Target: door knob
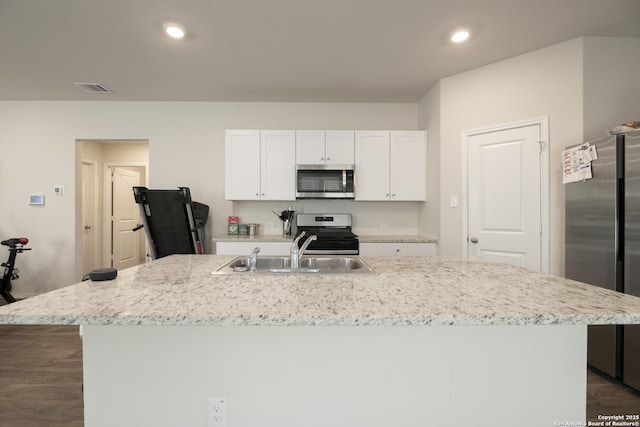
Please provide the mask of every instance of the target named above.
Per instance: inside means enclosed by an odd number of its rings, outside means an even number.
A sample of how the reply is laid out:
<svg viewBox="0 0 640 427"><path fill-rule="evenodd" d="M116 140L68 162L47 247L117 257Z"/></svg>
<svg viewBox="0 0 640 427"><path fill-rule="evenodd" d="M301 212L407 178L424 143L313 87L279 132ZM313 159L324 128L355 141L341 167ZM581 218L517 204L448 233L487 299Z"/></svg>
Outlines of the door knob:
<svg viewBox="0 0 640 427"><path fill-rule="evenodd" d="M470 238L471 243L478 243L479 239L477 237L474 237Z"/></svg>
<svg viewBox="0 0 640 427"><path fill-rule="evenodd" d="M85 224L84 229L87 230L91 229L91 226L87 225L86 226Z"/></svg>

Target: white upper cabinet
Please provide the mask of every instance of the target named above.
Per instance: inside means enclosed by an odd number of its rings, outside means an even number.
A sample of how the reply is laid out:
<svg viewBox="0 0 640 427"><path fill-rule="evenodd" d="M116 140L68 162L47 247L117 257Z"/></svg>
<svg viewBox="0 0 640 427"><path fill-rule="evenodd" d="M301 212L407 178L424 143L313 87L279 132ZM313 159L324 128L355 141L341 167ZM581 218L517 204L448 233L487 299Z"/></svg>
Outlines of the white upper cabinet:
<svg viewBox="0 0 640 427"><path fill-rule="evenodd" d="M225 136L225 199L230 200L295 200L295 131L283 130L270 130L266 131L252 130L227 130Z"/></svg>
<svg viewBox="0 0 640 427"><path fill-rule="evenodd" d="M261 200L295 200L296 175L295 168L295 131L289 130L269 130L267 131L261 131L261 162L260 166L261 172Z"/></svg>
<svg viewBox="0 0 640 427"><path fill-rule="evenodd" d="M260 130L227 130L225 133L225 199L230 200L260 200L260 183L261 179L260 172L260 159L261 155L260 144Z"/></svg>
<svg viewBox="0 0 640 427"><path fill-rule="evenodd" d="M388 131L356 131L355 136L355 200L389 200L389 153L390 135Z"/></svg>
<svg viewBox="0 0 640 427"><path fill-rule="evenodd" d="M325 164L325 131L303 130L305 131L296 131L296 164L321 165Z"/></svg>
<svg viewBox="0 0 640 427"><path fill-rule="evenodd" d="M356 200L369 201L389 200L394 201L426 201L426 133L422 131L357 131L355 135L355 148Z"/></svg>
<svg viewBox="0 0 640 427"><path fill-rule="evenodd" d="M323 131L305 130L296 132L296 164L319 165L346 164L354 164L354 131Z"/></svg>
<svg viewBox="0 0 640 427"><path fill-rule="evenodd" d="M391 200L400 201L426 201L426 133L423 131L390 131L390 184Z"/></svg>
<svg viewBox="0 0 640 427"><path fill-rule="evenodd" d="M325 144L326 164L337 164L352 165L355 163L354 154L354 147L355 143L354 139L355 131L326 131Z"/></svg>
<svg viewBox="0 0 640 427"><path fill-rule="evenodd" d="M366 201L426 201L426 131L354 131L228 130L225 135L225 199L230 200L295 200L296 188L296 164L319 165L355 165L355 200Z"/></svg>

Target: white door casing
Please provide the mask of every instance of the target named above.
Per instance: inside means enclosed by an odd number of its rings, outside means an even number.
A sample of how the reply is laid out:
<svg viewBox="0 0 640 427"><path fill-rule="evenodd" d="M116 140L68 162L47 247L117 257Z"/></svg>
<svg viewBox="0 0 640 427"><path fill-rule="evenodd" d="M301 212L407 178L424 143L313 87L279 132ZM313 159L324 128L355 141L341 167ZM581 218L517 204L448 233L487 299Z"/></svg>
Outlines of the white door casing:
<svg viewBox="0 0 640 427"><path fill-rule="evenodd" d="M139 208L134 199L132 188L141 185L140 173L123 167L113 167L112 205L112 245L113 267L119 270L140 264L143 260L141 246L141 231L137 232L132 231L137 224L141 223L140 219Z"/></svg>
<svg viewBox="0 0 640 427"><path fill-rule="evenodd" d="M83 276L87 274L96 267L99 262L96 260L97 256L96 243L97 223L95 213L95 188L96 184L95 169L95 163L83 160L82 165L82 230L82 272Z"/></svg>
<svg viewBox="0 0 640 427"><path fill-rule="evenodd" d="M463 152L466 175L464 182L467 187L467 214L462 253L520 266L542 272L549 272L548 176L547 119L537 120L470 132L463 133Z"/></svg>

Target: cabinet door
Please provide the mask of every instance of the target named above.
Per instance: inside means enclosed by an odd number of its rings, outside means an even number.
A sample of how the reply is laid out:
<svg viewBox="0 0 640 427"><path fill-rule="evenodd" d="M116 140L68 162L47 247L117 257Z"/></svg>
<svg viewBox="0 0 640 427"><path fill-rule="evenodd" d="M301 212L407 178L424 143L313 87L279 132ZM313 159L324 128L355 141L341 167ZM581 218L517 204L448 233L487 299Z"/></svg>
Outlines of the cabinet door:
<svg viewBox="0 0 640 427"><path fill-rule="evenodd" d="M391 200L396 201L426 201L426 133L423 131L391 131L390 136L390 186Z"/></svg>
<svg viewBox="0 0 640 427"><path fill-rule="evenodd" d="M325 164L325 131L296 131L296 164L317 165L321 165Z"/></svg>
<svg viewBox="0 0 640 427"><path fill-rule="evenodd" d="M225 133L225 199L230 200L260 200L260 131L256 130L227 130Z"/></svg>
<svg viewBox="0 0 640 427"><path fill-rule="evenodd" d="M326 131L325 140L325 158L326 164L332 164L353 165L355 161L354 156L355 136L354 131Z"/></svg>
<svg viewBox="0 0 640 427"><path fill-rule="evenodd" d="M360 247L359 251L361 256L433 256L437 255L437 245L434 243L360 243Z"/></svg>
<svg viewBox="0 0 640 427"><path fill-rule="evenodd" d="M295 200L295 131L279 130L260 131L261 161L261 189L260 194L261 200Z"/></svg>
<svg viewBox="0 0 640 427"><path fill-rule="evenodd" d="M355 136L355 200L367 201L384 200L389 200L390 196L389 187L389 153L390 133L387 131L356 131Z"/></svg>
<svg viewBox="0 0 640 427"><path fill-rule="evenodd" d="M258 257L266 255L289 255L289 252L291 244L286 242L242 241L236 242L216 242L216 249L215 253L218 255L249 255L255 247L259 247L260 251Z"/></svg>

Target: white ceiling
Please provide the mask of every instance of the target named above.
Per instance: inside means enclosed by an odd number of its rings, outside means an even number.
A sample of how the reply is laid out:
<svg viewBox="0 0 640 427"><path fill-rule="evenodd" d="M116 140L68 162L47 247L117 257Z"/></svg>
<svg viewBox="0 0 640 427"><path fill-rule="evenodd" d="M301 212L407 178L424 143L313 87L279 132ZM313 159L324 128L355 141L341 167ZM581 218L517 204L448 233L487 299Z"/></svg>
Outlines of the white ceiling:
<svg viewBox="0 0 640 427"><path fill-rule="evenodd" d="M161 101L289 101L312 102L416 102L441 78L584 35L640 37L640 0L165 0L0 0L0 100L138 100ZM182 41L170 40L162 34L162 23L170 20L184 25L189 35ZM466 45L451 45L447 35L459 25L471 28L472 38ZM73 82L97 82L112 90L113 94L90 94L75 86Z"/></svg>

